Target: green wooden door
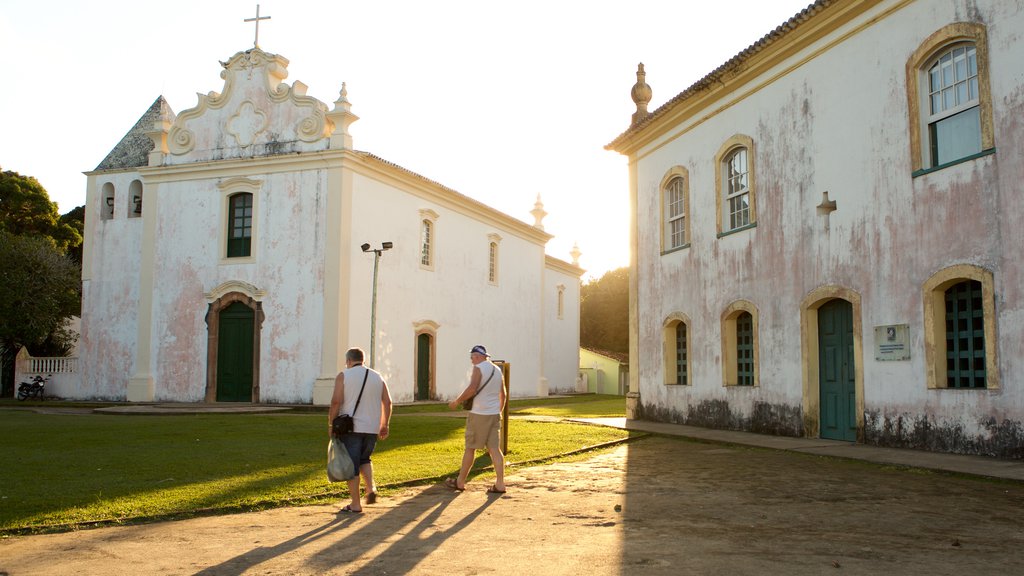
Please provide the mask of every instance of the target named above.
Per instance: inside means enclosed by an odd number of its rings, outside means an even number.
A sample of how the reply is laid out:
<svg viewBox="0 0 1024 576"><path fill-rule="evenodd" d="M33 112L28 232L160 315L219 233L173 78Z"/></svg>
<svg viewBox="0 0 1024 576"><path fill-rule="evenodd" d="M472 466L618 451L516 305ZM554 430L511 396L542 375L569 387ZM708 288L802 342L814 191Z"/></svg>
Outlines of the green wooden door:
<svg viewBox="0 0 1024 576"><path fill-rule="evenodd" d="M431 368L430 364L432 337L428 334L420 334L417 338L417 356L416 389L415 400L430 400L430 380Z"/></svg>
<svg viewBox="0 0 1024 576"><path fill-rule="evenodd" d="M844 300L833 300L818 309L820 417L820 437L848 441L857 441L855 370L853 347L853 322L852 305Z"/></svg>
<svg viewBox="0 0 1024 576"><path fill-rule="evenodd" d="M254 310L239 302L235 302L220 312L217 358L217 401L230 402L251 402L253 386Z"/></svg>

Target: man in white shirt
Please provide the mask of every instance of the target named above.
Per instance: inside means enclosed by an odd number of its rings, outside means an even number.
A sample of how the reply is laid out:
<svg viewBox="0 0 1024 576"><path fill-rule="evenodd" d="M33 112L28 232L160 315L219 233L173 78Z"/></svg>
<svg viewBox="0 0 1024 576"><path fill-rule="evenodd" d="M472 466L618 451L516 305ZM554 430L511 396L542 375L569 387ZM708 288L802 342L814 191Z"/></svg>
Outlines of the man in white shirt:
<svg viewBox="0 0 1024 576"><path fill-rule="evenodd" d="M379 373L363 365L364 353L359 347L347 350L345 358L346 369L337 375L329 412L329 434L333 434L332 424L337 414L350 414L354 421L353 432L340 437L359 473L348 481L351 503L342 508L341 512L361 513L360 494L360 475L366 486L366 504L374 504L377 498L371 458L377 439L384 440L389 436L389 423L392 412L392 402L387 384Z"/></svg>
<svg viewBox="0 0 1024 576"><path fill-rule="evenodd" d="M488 360L489 356L484 346L478 344L472 348L470 356L474 365L469 386L455 400L449 403L450 409L457 409L462 402L472 398L473 404L467 417L465 437L465 449L458 478L447 478L444 484L457 491L463 491L474 460L476 450L486 448L493 463L496 475L495 483L486 491L490 493L504 493L506 489L504 481L504 458L500 445L501 417L506 399L502 370Z"/></svg>

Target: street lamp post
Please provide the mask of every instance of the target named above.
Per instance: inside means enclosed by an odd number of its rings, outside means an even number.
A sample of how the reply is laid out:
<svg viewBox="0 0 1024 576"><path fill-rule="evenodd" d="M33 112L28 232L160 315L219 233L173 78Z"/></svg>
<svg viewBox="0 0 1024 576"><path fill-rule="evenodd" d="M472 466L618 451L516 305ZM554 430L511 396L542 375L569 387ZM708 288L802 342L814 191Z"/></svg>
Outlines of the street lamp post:
<svg viewBox="0 0 1024 576"><path fill-rule="evenodd" d="M372 290L371 313L370 355L370 367L375 369L375 346L376 324L376 312L377 290L378 266L380 257L383 252L392 248L393 242L382 242L381 248L373 250L368 242L361 245L361 250L365 253L370 252L374 252L373 285Z"/></svg>

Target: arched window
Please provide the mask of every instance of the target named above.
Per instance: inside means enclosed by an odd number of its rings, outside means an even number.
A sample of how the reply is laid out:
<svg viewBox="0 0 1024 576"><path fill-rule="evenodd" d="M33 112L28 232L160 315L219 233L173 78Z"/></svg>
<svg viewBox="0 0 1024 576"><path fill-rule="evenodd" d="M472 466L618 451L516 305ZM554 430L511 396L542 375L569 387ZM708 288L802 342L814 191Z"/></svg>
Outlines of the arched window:
<svg viewBox="0 0 1024 576"><path fill-rule="evenodd" d="M992 272L973 265L956 265L938 272L924 284L925 315L924 320L925 350L928 388L998 389L1000 381L996 356L998 349L995 330L994 285Z"/></svg>
<svg viewBox="0 0 1024 576"><path fill-rule="evenodd" d="M101 193L100 218L102 220L112 219L114 215L115 195L114 185L108 181L102 186Z"/></svg>
<svg viewBox="0 0 1024 576"><path fill-rule="evenodd" d="M994 144L991 114L991 96L988 89L987 34L984 25L961 22L949 25L934 33L922 43L907 62L907 85L910 108L912 158L914 171L927 171L963 161L994 150Z"/></svg>
<svg viewBox="0 0 1024 576"><path fill-rule="evenodd" d="M756 194L753 149L753 140L747 136L737 135L727 141L716 156L717 173L716 182L718 221L719 234L723 235L756 225Z"/></svg>
<svg viewBox="0 0 1024 576"><path fill-rule="evenodd" d="M143 197L143 187L141 181L137 180L133 180L130 185L129 190L129 197L130 203L128 207L128 217L131 218L139 217L142 215Z"/></svg>
<svg viewBox="0 0 1024 576"><path fill-rule="evenodd" d="M564 319L564 299L566 286L560 283L557 287L557 319Z"/></svg>
<svg viewBox="0 0 1024 576"><path fill-rule="evenodd" d="M689 198L687 182L688 173L685 168L677 166L670 170L663 180L662 187L662 227L663 231L662 244L662 251L668 251L687 246L690 240L689 227Z"/></svg>
<svg viewBox="0 0 1024 576"><path fill-rule="evenodd" d="M687 316L678 313L672 315L663 323L663 348L664 370L664 381L666 385L691 385L689 360L690 356L689 320Z"/></svg>
<svg viewBox="0 0 1024 576"><path fill-rule="evenodd" d="M722 340L723 386L759 386L758 349L758 326L757 309L752 303L745 301L737 301L728 307L722 316Z"/></svg>

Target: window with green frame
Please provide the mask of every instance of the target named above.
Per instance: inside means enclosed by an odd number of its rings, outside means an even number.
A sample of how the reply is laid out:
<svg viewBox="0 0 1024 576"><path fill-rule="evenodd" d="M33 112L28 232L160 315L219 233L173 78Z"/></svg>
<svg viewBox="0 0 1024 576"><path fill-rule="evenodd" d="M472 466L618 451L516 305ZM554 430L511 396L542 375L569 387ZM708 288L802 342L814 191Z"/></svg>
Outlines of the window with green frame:
<svg viewBox="0 0 1024 576"><path fill-rule="evenodd" d="M736 337L737 385L746 386L753 386L754 382L753 332L753 318L749 312L743 312L736 319Z"/></svg>
<svg viewBox="0 0 1024 576"><path fill-rule="evenodd" d="M247 257L251 255L251 248L253 205L253 195L249 193L238 193L229 197L228 231L227 238L227 257Z"/></svg>
<svg viewBox="0 0 1024 576"><path fill-rule="evenodd" d="M675 327L676 369L676 384L684 385L688 385L688 369L687 346L687 325L683 322L678 322Z"/></svg>
<svg viewBox="0 0 1024 576"><path fill-rule="evenodd" d="M985 328L982 295L982 284L974 280L967 280L953 285L945 291L945 322L947 377L947 388L986 388Z"/></svg>

